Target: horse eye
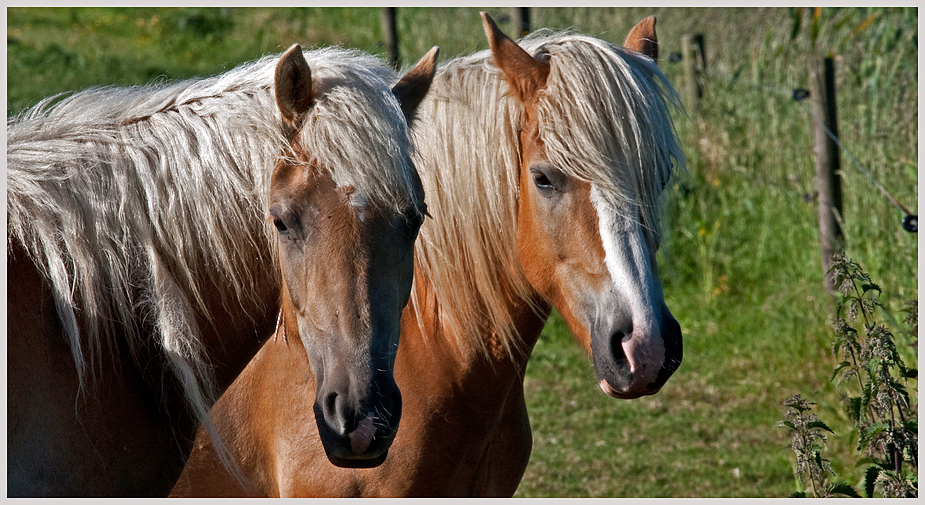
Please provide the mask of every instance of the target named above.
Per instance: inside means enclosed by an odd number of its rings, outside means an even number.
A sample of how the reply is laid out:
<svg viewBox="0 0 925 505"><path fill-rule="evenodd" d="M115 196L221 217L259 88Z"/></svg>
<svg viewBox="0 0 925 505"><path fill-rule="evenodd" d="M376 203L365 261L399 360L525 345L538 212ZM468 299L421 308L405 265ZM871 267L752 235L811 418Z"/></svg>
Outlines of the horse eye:
<svg viewBox="0 0 925 505"><path fill-rule="evenodd" d="M420 213L414 213L415 217L414 224L418 227L422 226L425 219L429 217L432 218L429 213L426 204L422 204L422 208Z"/></svg>
<svg viewBox="0 0 925 505"><path fill-rule="evenodd" d="M554 185L552 183L546 175L541 172L537 171L532 171L532 173L535 185L540 189L548 190L555 189Z"/></svg>
<svg viewBox="0 0 925 505"><path fill-rule="evenodd" d="M289 231L286 226L280 218L274 216L273 223L276 228L281 235L288 235Z"/></svg>
<svg viewBox="0 0 925 505"><path fill-rule="evenodd" d="M431 217L427 210L426 204L422 203L422 206L420 210L412 207L401 213L405 218L406 223L413 228L418 228L422 226L426 217Z"/></svg>
<svg viewBox="0 0 925 505"><path fill-rule="evenodd" d="M404 214L404 224L409 231L417 232L422 225L424 220L424 215L420 214L415 211L411 211Z"/></svg>

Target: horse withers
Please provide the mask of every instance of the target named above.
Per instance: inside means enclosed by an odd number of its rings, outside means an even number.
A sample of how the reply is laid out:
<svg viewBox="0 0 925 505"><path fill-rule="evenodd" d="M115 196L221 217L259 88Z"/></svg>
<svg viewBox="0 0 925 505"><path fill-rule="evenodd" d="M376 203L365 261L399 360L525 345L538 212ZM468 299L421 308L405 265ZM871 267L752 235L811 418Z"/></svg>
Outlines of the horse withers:
<svg viewBox="0 0 925 505"><path fill-rule="evenodd" d="M324 446L338 464L366 466L382 459L399 423L400 397L391 373L399 331L399 318L411 286L414 239L426 211L421 183L412 160L408 120L427 91L433 74L435 50L395 85L396 75L375 57L335 48L304 52L297 45L281 56L263 58L214 77L139 88L96 88L64 97L53 97L8 122L8 492L10 496L166 496L182 469L200 421L211 436L218 435L207 414L211 405L282 322L286 344L308 354L323 402L316 421L325 431ZM219 459L237 471L220 439L216 438Z"/></svg>
<svg viewBox="0 0 925 505"><path fill-rule="evenodd" d="M404 408L402 426L381 466L360 470L329 466L315 427L303 421L302 409L316 401L307 362L277 341L268 342L211 411L214 420L247 478L247 489L221 468L209 438L200 432L188 463L171 495L175 496L510 496L515 492L531 455L532 439L523 383L528 358L553 307L562 313L577 342L589 352L599 386L609 396L628 399L656 393L681 364L681 329L665 305L654 259L659 243L659 211L664 185L684 160L669 113L678 98L655 63L657 47L654 18L643 20L628 35L623 47L583 35L539 33L516 43L503 34L488 16L483 17L490 50L442 63L418 114L414 137L416 161L433 218L424 222L416 246L414 287L402 319L402 335L395 363L395 379L401 388ZM276 387L303 380L304 388Z"/></svg>

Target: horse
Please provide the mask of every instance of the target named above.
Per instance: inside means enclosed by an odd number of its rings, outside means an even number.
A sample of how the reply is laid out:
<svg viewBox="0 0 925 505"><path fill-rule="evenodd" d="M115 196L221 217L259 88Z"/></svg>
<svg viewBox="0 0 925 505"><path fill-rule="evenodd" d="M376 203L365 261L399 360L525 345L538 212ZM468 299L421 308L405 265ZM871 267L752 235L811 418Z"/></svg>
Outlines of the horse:
<svg viewBox="0 0 925 505"><path fill-rule="evenodd" d="M541 33L515 43L482 13L490 50L442 63L418 115L414 138L417 163L433 218L426 221L417 240L413 293L402 317L402 335L395 363L395 377L402 390L405 412L400 429L383 464L367 471L327 466L314 427L305 421L305 406L313 402L311 378L303 356L269 340L212 409L212 418L246 477L242 483L218 465L210 439L201 432L172 497L268 496L380 497L419 496L513 496L531 454L532 440L523 384L527 360L553 307L563 315L576 341L590 354L601 391L611 397L630 399L658 392L682 361L681 328L665 304L656 265L663 186L685 162L669 112L681 102L657 66L655 19L651 17L634 26L622 48L592 37L567 33Z"/></svg>
<svg viewBox="0 0 925 505"><path fill-rule="evenodd" d="M286 328L283 340L307 354L323 402L316 417L333 462L347 466L369 466L384 458L402 410L392 372L401 312L411 292L414 243L426 210L422 185L413 162L409 122L433 78L437 47L401 79L376 57L338 47L304 51L296 44L283 54L266 56L216 76L131 88L101 87L46 99L8 122L8 386L8 492L10 496L166 496L182 470L199 424L212 436L218 435L207 414L212 404L277 328ZM231 462L217 437L220 460Z"/></svg>

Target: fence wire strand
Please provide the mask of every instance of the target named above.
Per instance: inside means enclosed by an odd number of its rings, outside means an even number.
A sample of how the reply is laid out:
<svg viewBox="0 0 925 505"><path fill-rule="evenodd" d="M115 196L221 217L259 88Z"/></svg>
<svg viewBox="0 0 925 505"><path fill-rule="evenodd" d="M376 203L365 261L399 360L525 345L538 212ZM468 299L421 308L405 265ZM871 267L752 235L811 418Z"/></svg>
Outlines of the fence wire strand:
<svg viewBox="0 0 925 505"><path fill-rule="evenodd" d="M907 221L911 218L916 221L914 225L917 229L917 216L885 189L840 140L815 113L804 99L809 93L802 93L798 95L797 91L804 91L802 90L784 89L762 83L748 81L740 78L737 74L733 76L711 69L707 70L700 68L701 74L726 81L731 85L739 85L771 93L794 100L801 104L815 123L821 126L828 137L838 146L839 150L845 154L851 165L867 178L894 206L904 213Z"/></svg>
<svg viewBox="0 0 925 505"><path fill-rule="evenodd" d="M821 126L826 135L833 141L852 163L856 169L868 178L871 183L875 186L901 211L908 215L913 215L910 211L884 188L873 176L842 143L839 139L816 114L808 104L804 101L800 101L804 108L812 117L814 122Z"/></svg>

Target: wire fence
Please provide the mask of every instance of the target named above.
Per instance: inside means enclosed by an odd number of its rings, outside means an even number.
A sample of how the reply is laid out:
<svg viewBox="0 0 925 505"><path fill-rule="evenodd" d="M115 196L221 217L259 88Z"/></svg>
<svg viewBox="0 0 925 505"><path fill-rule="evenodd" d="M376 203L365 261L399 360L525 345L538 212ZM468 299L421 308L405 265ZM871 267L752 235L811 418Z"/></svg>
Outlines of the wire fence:
<svg viewBox="0 0 925 505"><path fill-rule="evenodd" d="M917 214L912 211L889 192L858 159L851 151L831 130L812 108L807 100L810 96L810 92L804 88L786 89L764 83L749 81L741 78L738 72L733 76L713 69L707 69L702 67L698 69L700 76L723 81L729 85L741 86L777 96L783 99L793 100L800 104L812 121L822 129L849 161L851 166L861 174L894 206L904 215L902 222L903 229L912 233L917 233ZM783 191L795 192L795 190L750 177L757 182L771 186ZM680 63L684 56L673 52L668 59L671 63ZM804 201L809 199L808 193L803 193Z"/></svg>

